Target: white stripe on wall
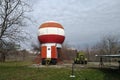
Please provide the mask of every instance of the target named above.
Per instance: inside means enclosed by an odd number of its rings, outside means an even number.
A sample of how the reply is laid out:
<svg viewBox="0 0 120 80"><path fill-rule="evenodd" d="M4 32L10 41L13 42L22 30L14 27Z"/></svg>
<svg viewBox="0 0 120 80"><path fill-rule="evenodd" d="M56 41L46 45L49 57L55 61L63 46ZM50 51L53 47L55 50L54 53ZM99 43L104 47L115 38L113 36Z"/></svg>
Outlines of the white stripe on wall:
<svg viewBox="0 0 120 80"><path fill-rule="evenodd" d="M51 58L51 46L47 46L47 58Z"/></svg>
<svg viewBox="0 0 120 80"><path fill-rule="evenodd" d="M63 35L64 36L65 35L64 30L65 29L57 28L51 27L53 28L49 27L51 28L40 28L38 32L38 35L43 35L52 34Z"/></svg>
<svg viewBox="0 0 120 80"><path fill-rule="evenodd" d="M61 48L63 46L61 44L57 43L43 43L45 44L41 44L41 46L56 46L57 48Z"/></svg>

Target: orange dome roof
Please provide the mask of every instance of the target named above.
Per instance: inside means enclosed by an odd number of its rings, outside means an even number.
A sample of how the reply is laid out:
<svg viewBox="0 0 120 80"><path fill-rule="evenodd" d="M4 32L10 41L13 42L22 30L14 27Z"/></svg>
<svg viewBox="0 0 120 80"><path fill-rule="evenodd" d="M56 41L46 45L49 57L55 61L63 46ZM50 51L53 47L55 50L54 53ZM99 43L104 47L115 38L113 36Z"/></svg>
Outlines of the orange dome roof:
<svg viewBox="0 0 120 80"><path fill-rule="evenodd" d="M53 27L60 28L64 29L61 24L57 23L58 22L48 21L50 22L46 22L42 24L39 28L40 28Z"/></svg>

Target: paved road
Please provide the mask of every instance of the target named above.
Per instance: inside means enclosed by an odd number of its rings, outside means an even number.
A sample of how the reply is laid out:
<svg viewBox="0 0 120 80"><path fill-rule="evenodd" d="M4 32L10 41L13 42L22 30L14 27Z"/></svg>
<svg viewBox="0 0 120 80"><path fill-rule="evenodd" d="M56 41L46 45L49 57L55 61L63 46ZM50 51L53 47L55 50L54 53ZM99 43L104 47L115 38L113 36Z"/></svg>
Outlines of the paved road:
<svg viewBox="0 0 120 80"><path fill-rule="evenodd" d="M53 68L71 68L72 67L72 63L62 63L64 64L52 65L44 65L38 64L34 64L31 66L30 67L44 68L48 68L46 67ZM88 62L88 64L86 65L78 64L74 64L74 67L77 68L89 68L94 67L99 68L100 67L99 63L100 64L99 62ZM113 62L109 63L110 62L104 62L103 65L104 63L103 67L107 68L108 66L108 68L113 67L117 67L118 69L119 64L117 62Z"/></svg>

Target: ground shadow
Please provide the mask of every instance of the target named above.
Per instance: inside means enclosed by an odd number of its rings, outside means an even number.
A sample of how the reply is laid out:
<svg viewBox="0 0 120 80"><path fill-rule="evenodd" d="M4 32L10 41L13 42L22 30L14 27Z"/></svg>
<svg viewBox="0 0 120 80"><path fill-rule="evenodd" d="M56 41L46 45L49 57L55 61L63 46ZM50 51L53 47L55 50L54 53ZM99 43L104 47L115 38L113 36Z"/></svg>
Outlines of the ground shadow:
<svg viewBox="0 0 120 80"><path fill-rule="evenodd" d="M92 69L96 69L100 71L104 74L104 80L120 80L120 69L107 68L94 68Z"/></svg>

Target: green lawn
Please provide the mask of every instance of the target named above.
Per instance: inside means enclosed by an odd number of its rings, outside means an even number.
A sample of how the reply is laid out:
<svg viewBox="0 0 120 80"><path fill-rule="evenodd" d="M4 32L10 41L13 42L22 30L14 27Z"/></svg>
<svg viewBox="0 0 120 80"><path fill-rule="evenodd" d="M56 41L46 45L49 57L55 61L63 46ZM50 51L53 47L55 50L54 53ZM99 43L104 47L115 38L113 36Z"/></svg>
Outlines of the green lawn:
<svg viewBox="0 0 120 80"><path fill-rule="evenodd" d="M73 79L70 78L71 70L70 68L31 68L27 66L31 65L30 63L22 62L6 62L4 63L0 63L0 80L120 80L120 72L118 70L102 69L75 69L75 71L74 72L76 77Z"/></svg>

